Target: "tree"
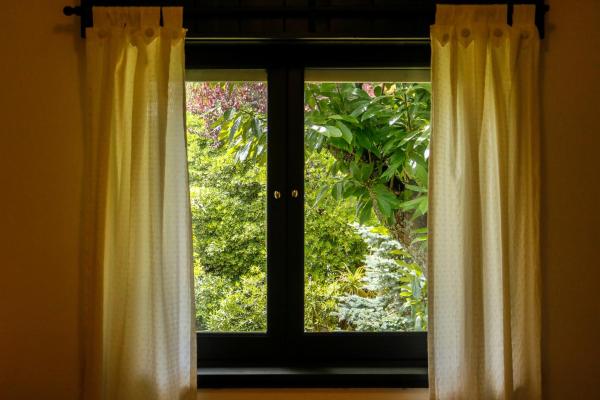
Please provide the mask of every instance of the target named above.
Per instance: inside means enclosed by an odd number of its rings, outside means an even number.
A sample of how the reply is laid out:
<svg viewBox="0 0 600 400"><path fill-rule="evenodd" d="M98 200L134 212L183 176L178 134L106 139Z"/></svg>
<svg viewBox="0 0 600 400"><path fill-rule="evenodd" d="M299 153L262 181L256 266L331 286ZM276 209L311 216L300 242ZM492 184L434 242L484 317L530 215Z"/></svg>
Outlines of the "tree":
<svg viewBox="0 0 600 400"><path fill-rule="evenodd" d="M337 201L354 198L357 221L367 223L373 212L379 221L406 250L426 274L427 267L426 246L427 237L426 218L428 207L428 152L430 133L430 88L428 84L406 83L307 83L305 87L305 147L309 153L326 151L335 159L328 172L333 181L322 186L317 201L328 193ZM266 132L254 129L253 120L260 121L265 117L259 113L254 115L234 111L224 114L213 123L213 127L219 130L219 139L226 140L238 159L252 158L259 162L264 162L266 151Z"/></svg>

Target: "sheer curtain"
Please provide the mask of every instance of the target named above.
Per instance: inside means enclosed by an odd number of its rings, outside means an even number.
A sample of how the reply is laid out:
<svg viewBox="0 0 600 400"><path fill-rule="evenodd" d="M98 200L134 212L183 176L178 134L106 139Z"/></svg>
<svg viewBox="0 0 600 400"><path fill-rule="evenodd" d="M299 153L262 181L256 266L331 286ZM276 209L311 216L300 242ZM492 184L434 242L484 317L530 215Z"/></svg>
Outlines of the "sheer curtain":
<svg viewBox="0 0 600 400"><path fill-rule="evenodd" d="M430 296L429 343L430 399L541 399L540 348L540 311L538 221L538 70L539 36L534 26L534 6L514 6L513 27L506 26L506 6L439 6L432 31L432 134L430 176Z"/></svg>
<svg viewBox="0 0 600 400"><path fill-rule="evenodd" d="M91 269L87 270L83 324L85 341L84 398L114 400L195 399L195 332L193 320L193 275L191 249L190 217L184 120L184 35L181 8L162 8L163 28L159 24L162 9L147 7L126 8L93 8L94 27L87 30L86 46L89 134L93 150L96 205L95 228L99 235Z"/></svg>

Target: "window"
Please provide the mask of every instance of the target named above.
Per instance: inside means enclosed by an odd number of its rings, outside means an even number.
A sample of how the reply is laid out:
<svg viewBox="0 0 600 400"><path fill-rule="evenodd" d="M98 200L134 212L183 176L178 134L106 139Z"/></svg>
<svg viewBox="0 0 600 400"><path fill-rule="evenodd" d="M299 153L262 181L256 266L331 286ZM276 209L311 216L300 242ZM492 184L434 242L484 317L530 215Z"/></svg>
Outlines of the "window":
<svg viewBox="0 0 600 400"><path fill-rule="evenodd" d="M305 80L304 175L305 200L304 213L304 316L306 332L405 332L426 330L427 321L426 258L427 228L426 219L427 205L430 92L429 83L405 81L411 76L402 76L395 71L309 70Z"/></svg>
<svg viewBox="0 0 600 400"><path fill-rule="evenodd" d="M427 356L426 240L428 133L427 70L430 60L429 31L435 12L434 2L403 2L384 0L283 2L245 1L236 5L185 0L186 62L188 69L188 126L198 313L198 362L201 369L200 385L403 386L426 386ZM92 22L89 5L64 11L81 13L83 35ZM545 5L537 0L536 22L543 38ZM113 2L94 1L94 6Z"/></svg>
<svg viewBox="0 0 600 400"><path fill-rule="evenodd" d="M199 385L210 386L232 385L248 386L426 386L426 256L427 154L429 135L429 92L427 70L319 69L268 66L264 69L190 69L187 74L188 148L194 236L198 338Z"/></svg>
<svg viewBox="0 0 600 400"><path fill-rule="evenodd" d="M248 78L257 80L243 80L243 73L236 71L232 74L240 81L233 81L222 73L195 71L188 73L187 94L187 135L194 250L196 325L199 332L267 332L267 160L267 94L266 73L262 71L245 72Z"/></svg>

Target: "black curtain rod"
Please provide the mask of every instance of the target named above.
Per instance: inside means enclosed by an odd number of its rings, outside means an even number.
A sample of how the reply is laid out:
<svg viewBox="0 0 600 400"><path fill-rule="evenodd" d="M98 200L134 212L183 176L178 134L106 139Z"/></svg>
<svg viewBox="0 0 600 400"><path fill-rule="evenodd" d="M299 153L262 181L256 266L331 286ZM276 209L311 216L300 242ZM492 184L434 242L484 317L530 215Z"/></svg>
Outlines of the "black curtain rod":
<svg viewBox="0 0 600 400"><path fill-rule="evenodd" d="M536 6L536 23L541 38L544 38L544 16L550 7L542 0L504 0L423 0L419 2L398 0L388 4L378 5L371 1L369 5L339 6L316 5L316 0L308 0L308 5L303 7L285 6L222 6L184 0L169 2L170 6L183 6L185 10L184 17L188 23L200 19L216 22L237 20L237 26L257 20L308 20L309 32L317 32L315 27L320 23L331 26L330 20L338 19L382 21L403 18L404 24L410 26L402 30L404 37L414 31L414 37L424 36L435 19L435 9L437 4L506 4L509 8L507 24L512 24L512 9L515 4L532 4ZM91 10L93 6L155 6L165 5L164 1L145 0L142 5L138 1L118 0L81 0L81 6L64 6L63 13L67 16L78 16L82 17L81 26L82 37L85 35L85 28L92 25L91 16ZM374 37L394 36L393 28L388 34L381 34L372 27L357 33L370 37L369 32ZM329 33L331 37L348 36L331 28ZM227 32L224 36L235 36L233 27L231 33ZM189 33L195 33L192 28Z"/></svg>

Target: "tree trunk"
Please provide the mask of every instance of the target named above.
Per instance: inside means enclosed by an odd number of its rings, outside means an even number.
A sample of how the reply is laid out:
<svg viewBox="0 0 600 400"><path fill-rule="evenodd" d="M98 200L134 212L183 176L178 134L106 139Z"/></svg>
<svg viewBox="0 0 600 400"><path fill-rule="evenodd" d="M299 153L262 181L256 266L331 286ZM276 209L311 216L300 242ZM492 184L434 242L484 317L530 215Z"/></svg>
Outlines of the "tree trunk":
<svg viewBox="0 0 600 400"><path fill-rule="evenodd" d="M416 221L411 221L411 214L398 210L395 212L394 223L390 223L375 205L373 209L380 223L387 228L393 238L399 242L402 246L410 255L413 261L420 266L423 273L427 279L427 251L425 246L421 242L413 243L417 236L414 231L427 225L423 218ZM376 204L375 199L372 204Z"/></svg>

